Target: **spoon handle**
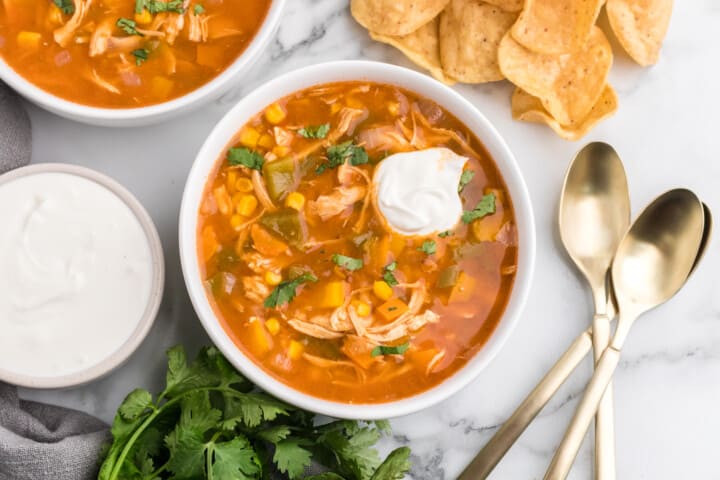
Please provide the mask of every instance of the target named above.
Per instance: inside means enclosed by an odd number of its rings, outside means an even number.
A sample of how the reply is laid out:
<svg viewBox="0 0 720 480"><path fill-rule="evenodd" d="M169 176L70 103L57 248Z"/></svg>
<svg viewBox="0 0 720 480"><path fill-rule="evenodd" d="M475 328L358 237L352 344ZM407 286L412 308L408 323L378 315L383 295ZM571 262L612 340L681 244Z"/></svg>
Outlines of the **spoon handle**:
<svg viewBox="0 0 720 480"><path fill-rule="evenodd" d="M595 480L616 480L615 467L614 417L612 382L607 387L597 410L595 421ZM593 344L594 362L598 362L609 343L610 335L610 320L606 314L596 314L593 320L593 332L592 336Z"/></svg>
<svg viewBox="0 0 720 480"><path fill-rule="evenodd" d="M592 348L591 329L587 329L579 336L548 372L539 383L483 448L458 478L458 480L485 480L506 453L572 372Z"/></svg>
<svg viewBox="0 0 720 480"><path fill-rule="evenodd" d="M598 363L594 373L587 387L586 391L562 440L552 460L544 478L546 480L564 480L568 474L580 448L594 416L603 397L605 391L612 378L620 357L620 351L611 346L605 350Z"/></svg>

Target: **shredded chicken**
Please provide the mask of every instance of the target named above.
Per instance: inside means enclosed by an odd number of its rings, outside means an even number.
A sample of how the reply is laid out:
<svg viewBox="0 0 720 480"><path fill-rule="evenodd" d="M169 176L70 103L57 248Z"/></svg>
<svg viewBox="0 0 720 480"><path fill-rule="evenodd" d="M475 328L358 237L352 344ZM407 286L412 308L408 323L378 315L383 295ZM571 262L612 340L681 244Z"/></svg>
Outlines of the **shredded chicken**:
<svg viewBox="0 0 720 480"><path fill-rule="evenodd" d="M258 303L263 303L270 293L269 287L264 283L262 277L258 276L244 276L241 280L245 295L250 301Z"/></svg>
<svg viewBox="0 0 720 480"><path fill-rule="evenodd" d="M346 187L342 186L335 188L331 194L319 196L316 201L311 202L309 206L312 212L317 215L324 221L341 214L357 202L365 199L367 192L367 188L362 186L356 186Z"/></svg>
<svg viewBox="0 0 720 480"><path fill-rule="evenodd" d="M283 268L284 264L279 261L277 257L272 258L268 258L255 251L247 251L241 255L241 260L254 272L259 275L264 274L267 272L278 272Z"/></svg>
<svg viewBox="0 0 720 480"><path fill-rule="evenodd" d="M189 17L188 40L195 42L206 42L209 34L208 20L211 18L204 14L191 14Z"/></svg>
<svg viewBox="0 0 720 480"><path fill-rule="evenodd" d="M281 127L275 126L273 130L275 141L277 145L284 146L290 146L294 140L294 136L292 132L286 129Z"/></svg>
<svg viewBox="0 0 720 480"><path fill-rule="evenodd" d="M75 33L81 26L87 14L92 3L92 0L73 0L73 3L75 10L71 18L61 27L55 30L53 34L55 41L62 46L65 47L71 42Z"/></svg>
<svg viewBox="0 0 720 480"><path fill-rule="evenodd" d="M344 337L344 333L334 331L316 324L295 319L288 320L288 324L297 331L314 338L323 339L336 339Z"/></svg>
<svg viewBox="0 0 720 480"><path fill-rule="evenodd" d="M408 309L404 314L400 315L397 319L390 323L376 327L369 328L370 333L384 333L407 323L409 318L417 314L425 303L427 295L427 290L424 281L419 281L414 284L410 284L409 287L413 290L408 305Z"/></svg>
<svg viewBox="0 0 720 480"><path fill-rule="evenodd" d="M114 94L121 94L121 90L111 83L100 76L95 69L92 69L90 75L90 80L95 83L102 88Z"/></svg>
<svg viewBox="0 0 720 480"><path fill-rule="evenodd" d="M495 240L507 246L513 246L517 245L518 238L517 234L517 230L515 226L510 222L505 222L496 235Z"/></svg>
<svg viewBox="0 0 720 480"><path fill-rule="evenodd" d="M421 314L408 316L404 316L404 323L397 325L391 329L383 333L367 333L365 337L379 343L386 343L394 341L407 336L412 332L420 329L429 323L436 323L440 318L438 314L430 310L427 310Z"/></svg>
<svg viewBox="0 0 720 480"><path fill-rule="evenodd" d="M277 210L277 208L274 204L269 195L264 181L259 171L257 170L253 170L251 176L252 183L258 200L263 207L265 209L272 212Z"/></svg>
<svg viewBox="0 0 720 480"><path fill-rule="evenodd" d="M371 152L394 151L409 151L414 148L403 133L403 130L397 125L384 125L364 130L357 135L358 142L364 146L367 151Z"/></svg>
<svg viewBox="0 0 720 480"><path fill-rule="evenodd" d="M428 375L433 372L433 371L437 365L444 358L446 354L446 350L443 349L443 350L437 353L431 360L428 364L426 370L426 375Z"/></svg>
<svg viewBox="0 0 720 480"><path fill-rule="evenodd" d="M94 57L110 52L128 52L140 48L143 42L143 37L133 36L115 37L112 35L114 24L110 19L98 25L94 31L90 39L89 50L89 56Z"/></svg>
<svg viewBox="0 0 720 480"><path fill-rule="evenodd" d="M353 362L348 360L333 360L305 353L304 353L302 357L311 364L324 369L339 368L344 368L352 370L356 375L358 380L362 383L366 383L366 373Z"/></svg>

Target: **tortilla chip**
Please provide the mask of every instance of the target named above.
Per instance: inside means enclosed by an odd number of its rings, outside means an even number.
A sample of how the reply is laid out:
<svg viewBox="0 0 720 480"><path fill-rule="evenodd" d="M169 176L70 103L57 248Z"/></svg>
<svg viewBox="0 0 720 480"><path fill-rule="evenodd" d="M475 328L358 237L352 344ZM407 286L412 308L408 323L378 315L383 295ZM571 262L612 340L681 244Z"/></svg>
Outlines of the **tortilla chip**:
<svg viewBox="0 0 720 480"><path fill-rule="evenodd" d="M524 0L484 0L485 2L498 7L508 12L520 12L523 8Z"/></svg>
<svg viewBox="0 0 720 480"><path fill-rule="evenodd" d="M476 0L452 0L440 16L440 56L442 67L446 74L459 81L469 83L480 83L500 80L504 78L498 66L498 45L517 18L515 13L507 12L496 6Z"/></svg>
<svg viewBox="0 0 720 480"><path fill-rule="evenodd" d="M613 57L611 47L603 32L597 27L593 27L588 43L583 50L574 53L557 56L544 55L530 51L517 42L509 32L501 42L498 52L500 71L513 83L530 94L540 98L546 110L563 125L571 125L585 118L604 90Z"/></svg>
<svg viewBox="0 0 720 480"><path fill-rule="evenodd" d="M578 140L588 133L596 124L615 113L618 107L618 98L612 87L608 83L600 97L587 116L581 121L571 125L563 125L551 116L543 106L539 99L518 88L514 91L511 102L511 106L513 118L517 120L547 124L561 137L567 140Z"/></svg>
<svg viewBox="0 0 720 480"><path fill-rule="evenodd" d="M412 62L421 67L426 69L437 79L449 85L456 83L453 79L445 75L440 62L438 34L439 22L439 17L437 17L421 27L413 33L403 36L388 36L375 33L371 31L370 35L373 39L390 45L396 48L405 54Z"/></svg>
<svg viewBox="0 0 720 480"><path fill-rule="evenodd" d="M450 0L351 0L351 12L356 21L370 31L380 35L397 36L407 35L415 31L436 17L445 7Z"/></svg>
<svg viewBox="0 0 720 480"><path fill-rule="evenodd" d="M556 54L571 53L583 47L588 39L605 0L526 0L524 8L512 30L512 35L522 45L535 52L545 54Z"/></svg>
<svg viewBox="0 0 720 480"><path fill-rule="evenodd" d="M642 66L649 66L657 62L662 44L668 28L673 6L673 0L608 0L606 8L610 25L619 42L632 59Z"/></svg>

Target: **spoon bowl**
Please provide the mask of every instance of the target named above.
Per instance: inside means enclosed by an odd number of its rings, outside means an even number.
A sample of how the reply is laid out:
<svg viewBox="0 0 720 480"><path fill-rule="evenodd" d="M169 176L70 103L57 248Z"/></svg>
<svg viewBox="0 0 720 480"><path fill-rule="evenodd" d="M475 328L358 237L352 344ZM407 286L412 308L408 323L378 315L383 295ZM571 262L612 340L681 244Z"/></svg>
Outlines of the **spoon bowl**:
<svg viewBox="0 0 720 480"><path fill-rule="evenodd" d="M607 272L617 248L630 223L630 203L627 180L623 165L616 151L610 145L600 142L592 142L579 151L567 172L560 201L559 216L559 229L562 242L569 255L588 280L594 290L599 284L604 286Z"/></svg>
<svg viewBox="0 0 720 480"><path fill-rule="evenodd" d="M706 219L709 215L709 211L693 192L685 189L676 189L665 193L650 204L641 214L624 237L618 249L612 268L612 279L616 298L621 314L626 317L630 312L636 316L663 303L672 297L683 286L698 260L698 252L702 250L703 238L710 235L705 228Z"/></svg>

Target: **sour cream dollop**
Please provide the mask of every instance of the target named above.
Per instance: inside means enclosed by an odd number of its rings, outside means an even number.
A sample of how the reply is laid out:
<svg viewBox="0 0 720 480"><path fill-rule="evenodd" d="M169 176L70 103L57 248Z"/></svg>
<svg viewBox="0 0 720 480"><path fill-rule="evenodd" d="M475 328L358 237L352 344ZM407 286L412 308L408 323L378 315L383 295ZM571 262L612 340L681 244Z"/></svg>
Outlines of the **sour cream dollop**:
<svg viewBox="0 0 720 480"><path fill-rule="evenodd" d="M457 224L462 214L462 205L458 190L458 186L467 158L458 155L446 148L431 148L426 150L394 154L382 160L374 175L374 186L378 208L392 229L404 235L426 235L451 229Z"/></svg>
<svg viewBox="0 0 720 480"><path fill-rule="evenodd" d="M56 377L84 371L116 353L131 335L142 318L150 298L153 268L149 241L138 219L124 202L107 188L85 177L60 172L46 172L24 176L0 185L0 329L0 369L34 377Z"/></svg>

